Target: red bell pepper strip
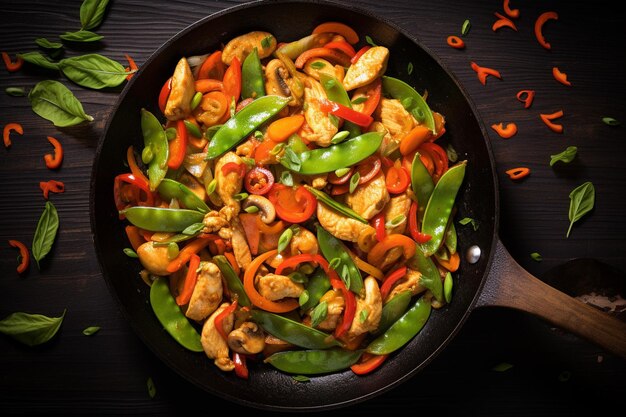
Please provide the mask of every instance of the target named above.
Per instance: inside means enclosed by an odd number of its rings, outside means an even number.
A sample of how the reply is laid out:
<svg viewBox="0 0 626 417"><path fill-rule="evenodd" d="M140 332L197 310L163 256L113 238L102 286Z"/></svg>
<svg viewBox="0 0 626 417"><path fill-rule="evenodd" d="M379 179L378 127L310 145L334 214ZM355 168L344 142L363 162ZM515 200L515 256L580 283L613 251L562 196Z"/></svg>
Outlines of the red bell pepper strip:
<svg viewBox="0 0 626 417"><path fill-rule="evenodd" d="M232 359L234 363L235 369L234 367L235 374L239 377L243 379L248 379L249 375L249 372L246 361L246 356L237 352L233 352L233 357Z"/></svg>
<svg viewBox="0 0 626 417"><path fill-rule="evenodd" d="M358 375L364 375L370 373L379 367L386 360L389 355L375 355L365 352L359 362L350 367L353 372Z"/></svg>
<svg viewBox="0 0 626 417"><path fill-rule="evenodd" d="M381 297L384 301L390 293L393 286L397 281L404 277L407 273L407 267L403 266L393 271L387 275L384 279L380 289Z"/></svg>
<svg viewBox="0 0 626 417"><path fill-rule="evenodd" d="M183 288L179 295L176 298L176 303L181 306L188 304L191 298L194 289L197 282L197 271L200 264L200 257L196 254L192 254L190 258L187 274L186 274Z"/></svg>
<svg viewBox="0 0 626 417"><path fill-rule="evenodd" d="M489 75L500 79L502 78L500 72L494 69L487 67L482 67L472 61L471 63L471 67L477 74L479 80L481 84L486 85L486 80Z"/></svg>
<svg viewBox="0 0 626 417"><path fill-rule="evenodd" d="M561 110L558 111L550 114L540 114L541 119L553 132L558 133L563 133L563 125L552 122L555 119L562 117L565 113Z"/></svg>
<svg viewBox="0 0 626 417"><path fill-rule="evenodd" d="M503 9L508 16L512 18L518 18L520 14L520 10L518 9L511 9L509 3L510 0L504 0L503 5Z"/></svg>
<svg viewBox="0 0 626 417"><path fill-rule="evenodd" d="M517 31L517 28L513 21L511 20L507 17L497 12L494 13L498 20L492 25L492 29L494 32L498 30L503 27L508 27L514 30L515 31Z"/></svg>
<svg viewBox="0 0 626 417"><path fill-rule="evenodd" d="M222 60L222 50L217 50L207 57L201 65L198 71L197 80L208 79L222 80L224 76L225 66Z"/></svg>
<svg viewBox="0 0 626 417"><path fill-rule="evenodd" d="M49 192L58 193L63 193L65 187L63 182L54 180L50 180L46 182L40 182L40 189L42 190L44 198L47 200L49 196Z"/></svg>
<svg viewBox="0 0 626 417"><path fill-rule="evenodd" d="M169 263L166 269L169 273L173 273L179 270L184 264L188 262L193 254L197 254L201 250L207 246L212 242L220 238L219 236L211 234L201 234L199 237L184 246L180 251L177 257L171 261Z"/></svg>
<svg viewBox="0 0 626 417"><path fill-rule="evenodd" d="M370 84L366 94L368 98L366 102L364 102L364 106L361 112L366 115L371 116L375 110L378 106L382 93L382 79L379 77Z"/></svg>
<svg viewBox="0 0 626 417"><path fill-rule="evenodd" d="M15 62L12 61L10 57L7 52L2 52L1 55L7 70L10 72L15 72L19 70L22 66L24 61L21 57L17 56Z"/></svg>
<svg viewBox="0 0 626 417"><path fill-rule="evenodd" d="M164 114L167 103L170 94L172 89L172 79L170 76L163 85L160 91L158 98L158 105L161 112Z"/></svg>
<svg viewBox="0 0 626 417"><path fill-rule="evenodd" d="M567 80L567 74L563 72L562 73L558 67L553 67L552 72L555 79L559 82L567 86L572 86L571 82Z"/></svg>
<svg viewBox="0 0 626 417"><path fill-rule="evenodd" d="M168 168L175 170L179 168L183 162L185 157L188 141L188 131L183 120L181 119L176 121L176 137L168 142L169 148Z"/></svg>
<svg viewBox="0 0 626 417"><path fill-rule="evenodd" d="M543 31L543 27L545 23L549 20L558 20L558 14L552 11L548 11L541 14L536 20L534 26L534 33L536 38L540 45L546 49L551 50L551 45L546 41L542 31Z"/></svg>
<svg viewBox="0 0 626 417"><path fill-rule="evenodd" d="M8 148L12 143L10 137L11 132L13 131L21 135L23 135L23 128L21 124L17 123L9 123L4 126L3 132L3 136L4 146Z"/></svg>
<svg viewBox="0 0 626 417"><path fill-rule="evenodd" d="M359 184L364 184L368 182L374 178L380 171L382 166L381 160L376 156L372 155L361 162L357 165L356 169L360 176L359 180Z"/></svg>
<svg viewBox="0 0 626 417"><path fill-rule="evenodd" d="M128 207L133 205L150 206L154 206L154 196L150 189L147 181L130 173L126 173L115 176L114 183L114 198L117 210L121 211ZM127 193L123 188L123 183L130 184L130 193ZM120 218L124 218L123 215L120 214Z"/></svg>
<svg viewBox="0 0 626 417"><path fill-rule="evenodd" d="M350 61L352 65L353 64L356 63L359 59L365 52L371 48L371 46L367 45L365 46L364 46L358 51L356 53L351 59Z"/></svg>
<svg viewBox="0 0 626 417"><path fill-rule="evenodd" d="M329 33L335 33L342 36L351 44L355 44L359 42L359 37L355 30L349 26L345 24L340 22L331 21L329 22L325 22L318 25L313 29L312 34Z"/></svg>
<svg viewBox="0 0 626 417"><path fill-rule="evenodd" d="M516 167L518 168L513 168L506 171L504 172L511 178L509 179L515 180L524 178L530 174L530 169L527 167Z"/></svg>
<svg viewBox="0 0 626 417"><path fill-rule="evenodd" d="M215 317L214 322L215 327L225 341L229 338L224 329L224 321L228 316L234 312L238 303L236 298L229 306L225 308Z"/></svg>
<svg viewBox="0 0 626 417"><path fill-rule="evenodd" d="M242 75L241 64L238 58L234 57L230 65L226 70L223 79L223 91L229 98L229 104L233 98L236 104L239 101L241 93L242 85Z"/></svg>
<svg viewBox="0 0 626 417"><path fill-rule="evenodd" d="M352 46L348 42L339 40L337 41L332 41L324 45L324 48L335 49L340 51L344 53L351 58L355 56L356 52Z"/></svg>
<svg viewBox="0 0 626 417"><path fill-rule="evenodd" d="M457 49L461 49L465 48L465 43L460 37L455 35L450 35L452 36L448 36L447 41L446 39L447 44L453 48Z"/></svg>
<svg viewBox="0 0 626 417"><path fill-rule="evenodd" d="M534 90L521 90L516 94L516 97L520 102L524 103L524 108L528 108L530 107L532 103L534 98L535 92Z"/></svg>
<svg viewBox="0 0 626 417"><path fill-rule="evenodd" d="M371 223L372 227L376 230L376 237L379 242L383 240L386 236L385 217L384 212L380 212L371 219Z"/></svg>
<svg viewBox="0 0 626 417"><path fill-rule="evenodd" d="M17 268L17 272L20 274L24 272L28 268L30 259L30 255L27 247L21 242L17 240L8 240L9 244L13 247L19 249L20 255L20 262Z"/></svg>
<svg viewBox="0 0 626 417"><path fill-rule="evenodd" d="M323 99L319 101L320 105L320 109L324 112L328 112L347 121L351 122L359 126L364 127L368 127L374 119L370 116L354 110L348 107L332 101Z"/></svg>
<svg viewBox="0 0 626 417"><path fill-rule="evenodd" d="M136 63L132 57L127 54L125 54L125 56L129 64L128 71L134 71L126 77L126 80L130 80L134 74L138 69L138 67Z"/></svg>
<svg viewBox="0 0 626 417"><path fill-rule="evenodd" d="M409 231L412 237L417 243L422 244L428 242L432 237L419 231L418 224L418 202L413 201L410 207L409 214Z"/></svg>
<svg viewBox="0 0 626 417"><path fill-rule="evenodd" d="M61 165L63 158L63 148L60 142L53 137L49 136L47 138L49 142L53 145L54 149L54 154L45 154L44 159L46 166L50 169L57 169Z"/></svg>

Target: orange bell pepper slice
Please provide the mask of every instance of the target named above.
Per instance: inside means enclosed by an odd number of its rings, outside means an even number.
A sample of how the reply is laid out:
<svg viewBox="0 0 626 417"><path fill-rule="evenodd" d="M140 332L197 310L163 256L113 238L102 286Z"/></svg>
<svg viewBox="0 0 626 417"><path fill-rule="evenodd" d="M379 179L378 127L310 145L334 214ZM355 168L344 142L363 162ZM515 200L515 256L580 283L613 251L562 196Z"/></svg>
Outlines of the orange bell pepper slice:
<svg viewBox="0 0 626 417"><path fill-rule="evenodd" d="M460 37L455 35L450 35L452 36L448 36L446 41L449 46L456 49L461 49L465 48L465 43Z"/></svg>
<svg viewBox="0 0 626 417"><path fill-rule="evenodd" d="M20 274L24 272L28 268L30 260L30 255L27 247L21 242L17 240L8 240L9 244L13 247L19 249L21 258L20 263L17 268L17 272Z"/></svg>
<svg viewBox="0 0 626 417"><path fill-rule="evenodd" d="M540 114L541 119L553 132L558 133L563 133L563 126L560 124L554 123L553 120L562 117L565 113L561 110L550 114Z"/></svg>
<svg viewBox="0 0 626 417"><path fill-rule="evenodd" d="M550 20L558 20L558 14L553 11L549 11L541 14L536 20L534 26L534 33L536 38L540 45L546 49L550 50L551 46L549 42L546 41L543 32L543 27L546 22Z"/></svg>
<svg viewBox="0 0 626 417"><path fill-rule="evenodd" d="M326 22L321 24L320 24L313 29L312 34L329 33L335 33L344 37L348 43L353 45L359 42L359 37L356 31L349 26L343 23L337 22Z"/></svg>
<svg viewBox="0 0 626 417"><path fill-rule="evenodd" d="M60 142L54 137L48 136L47 138L49 142L53 145L54 149L54 154L45 154L44 159L46 166L50 169L55 169L59 168L61 164L63 159L64 151L62 146Z"/></svg>
<svg viewBox="0 0 626 417"><path fill-rule="evenodd" d="M10 147L12 143L10 137L11 132L15 132L21 135L23 135L23 128L21 124L17 123L9 123L4 126L3 133L3 137L4 145L6 148Z"/></svg>
<svg viewBox="0 0 626 417"><path fill-rule="evenodd" d="M414 254L416 249L416 242L407 236L399 234L392 234L386 236L383 240L377 243L368 254L367 260L369 264L376 265L380 265L387 251L395 247L402 247L404 256L407 259L411 258Z"/></svg>
<svg viewBox="0 0 626 417"><path fill-rule="evenodd" d="M517 132L517 126L514 122L506 123L501 122L501 123L491 125L492 129L501 137L507 139L513 137Z"/></svg>

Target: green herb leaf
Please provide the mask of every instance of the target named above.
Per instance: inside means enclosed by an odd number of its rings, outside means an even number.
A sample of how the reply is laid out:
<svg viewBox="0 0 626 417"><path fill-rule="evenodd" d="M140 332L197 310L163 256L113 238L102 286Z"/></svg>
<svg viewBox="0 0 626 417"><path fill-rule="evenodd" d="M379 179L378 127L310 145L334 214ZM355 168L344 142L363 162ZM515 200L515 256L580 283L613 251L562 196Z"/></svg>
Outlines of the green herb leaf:
<svg viewBox="0 0 626 417"><path fill-rule="evenodd" d="M379 46L372 40L372 38L368 35L366 35L365 38L367 43L373 47Z"/></svg>
<svg viewBox="0 0 626 417"><path fill-rule="evenodd" d="M124 254L128 256L129 257L134 258L138 258L138 256L136 252L131 248L124 248L123 250Z"/></svg>
<svg viewBox="0 0 626 417"><path fill-rule="evenodd" d="M368 98L365 96L360 96L351 101L351 104L356 105L366 102Z"/></svg>
<svg viewBox="0 0 626 417"><path fill-rule="evenodd" d="M296 375L292 376L292 379L298 382L310 382L310 378L306 376L302 375Z"/></svg>
<svg viewBox="0 0 626 417"><path fill-rule="evenodd" d="M108 4L108 0L84 0L80 8L80 16L81 28L84 30L88 30L93 29L97 27L101 24L106 8Z"/></svg>
<svg viewBox="0 0 626 417"><path fill-rule="evenodd" d="M469 19L466 19L463 23L461 30L461 34L462 36L466 36L469 32L471 28L471 24Z"/></svg>
<svg viewBox="0 0 626 417"><path fill-rule="evenodd" d="M459 224L464 225L471 224L475 232L478 228L478 225L476 221L473 219L468 217L462 218L464 219L459 220Z"/></svg>
<svg viewBox="0 0 626 417"><path fill-rule="evenodd" d="M512 368L513 366L512 364L504 362L501 363L497 365L492 368L493 371L502 372L504 372Z"/></svg>
<svg viewBox="0 0 626 417"><path fill-rule="evenodd" d="M534 252L530 254L530 255L532 259L538 262L540 262L542 261L542 257L539 253L535 252Z"/></svg>
<svg viewBox="0 0 626 417"><path fill-rule="evenodd" d="M149 396L152 398L154 398L156 394L156 388L154 383L151 377L149 377L146 382Z"/></svg>
<svg viewBox="0 0 626 417"><path fill-rule="evenodd" d="M53 122L56 127L64 127L76 125L84 121L92 121L93 117L84 112L82 105L69 89L59 82L52 80L45 80L40 82L32 89L28 95L33 111L42 117Z"/></svg>
<svg viewBox="0 0 626 417"><path fill-rule="evenodd" d="M286 228L283 232L279 238L277 249L279 253L285 250L285 249L290 242L293 236L293 232L291 228Z"/></svg>
<svg viewBox="0 0 626 417"><path fill-rule="evenodd" d="M291 187L294 185L293 177L290 171L282 171L280 177L280 182L285 185Z"/></svg>
<svg viewBox="0 0 626 417"><path fill-rule="evenodd" d="M65 316L66 310L64 310L61 317L48 317L43 315L20 312L13 313L1 320L0 321L0 332L12 337L22 343L31 346L42 344L53 338L58 331L62 323Z"/></svg>
<svg viewBox="0 0 626 417"><path fill-rule="evenodd" d="M571 191L570 196L569 194L570 200L569 216L570 224L566 236L568 238L573 224L594 208L595 200L595 188L591 182L585 182L578 187Z"/></svg>
<svg viewBox="0 0 626 417"><path fill-rule="evenodd" d="M314 62L310 64L310 68L318 70L323 68L327 65L323 62L319 61L314 61Z"/></svg>
<svg viewBox="0 0 626 417"><path fill-rule="evenodd" d="M96 333L100 330L100 327L98 326L92 326L85 328L82 333L86 336L90 336L95 334Z"/></svg>
<svg viewBox="0 0 626 417"><path fill-rule="evenodd" d="M451 302L453 286L453 279L451 274L448 270L444 279L443 287L444 293L444 297L447 303Z"/></svg>
<svg viewBox="0 0 626 417"><path fill-rule="evenodd" d="M410 75L411 75L414 69L413 63L411 62L409 62L407 66L407 74Z"/></svg>
<svg viewBox="0 0 626 417"><path fill-rule="evenodd" d="M617 120L611 117L603 117L602 119L603 123L604 123L610 126L616 126L620 125L620 122Z"/></svg>
<svg viewBox="0 0 626 417"><path fill-rule="evenodd" d="M94 89L100 89L108 87L116 87L125 81L128 74L125 69L120 63L99 54L88 54L60 60L59 65L60 69L67 78L81 86Z"/></svg>
<svg viewBox="0 0 626 417"><path fill-rule="evenodd" d="M359 184L360 178L360 174L359 172L355 172L351 177L349 181L349 193L352 194L355 190Z"/></svg>
<svg viewBox="0 0 626 417"><path fill-rule="evenodd" d="M31 251L39 269L39 261L45 257L49 252L55 240L59 224L58 214L55 206L49 201L47 201L43 212L40 218L34 234Z"/></svg>
<svg viewBox="0 0 626 417"><path fill-rule="evenodd" d="M553 166L556 162L560 161L566 163L571 162L575 157L577 153L577 146L568 146L563 152L553 155L551 155L550 166Z"/></svg>
<svg viewBox="0 0 626 417"><path fill-rule="evenodd" d="M453 144L448 144L446 147L446 153L449 161L453 163L457 162L458 158L458 155L455 149L452 145Z"/></svg>
<svg viewBox="0 0 626 417"><path fill-rule="evenodd" d="M62 39L66 41L77 42L93 42L98 41L104 38L104 36L98 34L90 31L84 30L80 30L76 32L67 32L58 36Z"/></svg>
<svg viewBox="0 0 626 417"><path fill-rule="evenodd" d="M7 87L5 90L6 94L16 97L25 96L26 92L24 88L20 87Z"/></svg>
<svg viewBox="0 0 626 417"><path fill-rule="evenodd" d="M45 49L56 50L63 48L63 44L59 42L52 42L45 38L37 38L36 40L35 38L35 43L39 46Z"/></svg>
<svg viewBox="0 0 626 417"><path fill-rule="evenodd" d="M285 150L283 158L286 162L287 167L293 171L299 172L301 168L301 161L299 156L295 153L291 147L287 146Z"/></svg>
<svg viewBox="0 0 626 417"><path fill-rule="evenodd" d="M204 228L204 224L200 222L192 224L191 225L184 229L181 233L187 235L194 235L200 232Z"/></svg>
<svg viewBox="0 0 626 417"><path fill-rule="evenodd" d="M49 59L37 51L29 52L17 55L24 60L24 61L37 66L48 69L53 70L59 70L59 63L54 62Z"/></svg>
<svg viewBox="0 0 626 417"><path fill-rule="evenodd" d="M311 327L315 328L317 326L324 321L327 316L328 309L327 302L323 301L316 306L311 313Z"/></svg>

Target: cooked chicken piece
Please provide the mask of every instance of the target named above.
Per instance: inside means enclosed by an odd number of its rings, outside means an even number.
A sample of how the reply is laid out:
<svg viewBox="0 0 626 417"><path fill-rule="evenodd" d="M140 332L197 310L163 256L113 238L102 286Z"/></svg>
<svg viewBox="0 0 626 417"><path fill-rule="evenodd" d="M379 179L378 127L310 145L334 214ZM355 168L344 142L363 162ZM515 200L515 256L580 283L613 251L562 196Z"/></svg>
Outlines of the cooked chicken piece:
<svg viewBox="0 0 626 417"><path fill-rule="evenodd" d="M361 87L368 84L378 77L385 73L389 56L389 50L385 47L381 46L377 46L369 49L358 59L356 63L352 64L348 70L343 81L344 88L348 91Z"/></svg>
<svg viewBox="0 0 626 417"><path fill-rule="evenodd" d="M168 120L178 120L187 117L191 112L191 101L195 93L195 84L192 71L188 63L187 59L183 57L179 61L174 71L171 83L171 91L168 98L164 112L165 116Z"/></svg>
<svg viewBox="0 0 626 417"><path fill-rule="evenodd" d="M236 151L235 151L238 156L249 157L253 157L257 144L258 146L258 141L251 139L247 140L238 146L237 145Z"/></svg>
<svg viewBox="0 0 626 417"><path fill-rule="evenodd" d="M217 182L216 191L218 195L223 202L225 207L219 212L229 221L239 213L240 209L240 202L234 199L233 196L241 192L243 179L237 172L232 171L225 175L221 168L228 163L233 162L239 165L244 164L243 160L233 152L228 152L217 160L214 171Z"/></svg>
<svg viewBox="0 0 626 417"><path fill-rule="evenodd" d="M327 174L320 174L311 176L311 186L316 189L320 190L324 188L327 184L328 183L327 178Z"/></svg>
<svg viewBox="0 0 626 417"><path fill-rule="evenodd" d="M363 297L357 297L356 300L357 303L355 315L350 328L347 334L347 338L350 339L367 332L372 331L377 329L381 318L383 305L380 291L378 283L374 277L368 276L364 281L364 287L365 293Z"/></svg>
<svg viewBox="0 0 626 417"><path fill-rule="evenodd" d="M354 242L358 241L360 236L371 236L375 240L375 229L369 225L343 215L330 208L323 203L318 202L317 209L317 217L322 227L338 239Z"/></svg>
<svg viewBox="0 0 626 417"><path fill-rule="evenodd" d="M219 215L218 211L212 210L205 215L203 221L204 226L203 233L212 233L219 232L223 228L227 228L231 226L228 221Z"/></svg>
<svg viewBox="0 0 626 417"><path fill-rule="evenodd" d="M346 204L364 218L368 220L383 210L390 198L386 185L385 176L381 170L376 176L366 183L361 185L357 186L353 193L347 195L346 200Z"/></svg>
<svg viewBox="0 0 626 417"><path fill-rule="evenodd" d="M225 309L229 306L229 303L222 303L218 309L206 320L202 328L201 337L201 344L205 353L210 359L214 359L214 364L220 369L224 371L230 371L234 370L234 364L229 356L229 348L227 343L218 331L215 325L215 318ZM224 330L227 334L232 330L234 319L234 314L230 313L223 321Z"/></svg>
<svg viewBox="0 0 626 417"><path fill-rule="evenodd" d="M277 43L276 39L271 33L262 31L253 31L234 38L229 41L224 48L222 54L222 60L226 65L230 65L234 57L237 57L242 64L245 59L253 50L256 47L260 59L266 58L272 54L276 48Z"/></svg>
<svg viewBox="0 0 626 417"><path fill-rule="evenodd" d="M388 295L384 301L385 303L392 299L396 295L407 290L411 292L412 295L416 295L426 290L426 288L420 285L420 279L422 274L418 271L407 268L407 274L397 282Z"/></svg>
<svg viewBox="0 0 626 417"><path fill-rule="evenodd" d="M256 281L256 285L259 292L262 296L269 300L274 301L289 297L297 298L304 290L303 285L294 282L287 276L270 273L263 276L257 276Z"/></svg>
<svg viewBox="0 0 626 417"><path fill-rule="evenodd" d="M252 260L249 246L247 242L245 232L238 216L234 216L231 220L231 228L232 232L231 239L231 243L233 248L233 252L238 264L241 268L246 269Z"/></svg>
<svg viewBox="0 0 626 417"><path fill-rule="evenodd" d="M394 227L386 227L386 234L402 234L405 232L408 222L408 218L410 207L412 202L407 193L402 193L404 194L397 195L391 198L383 210L386 224L402 215L406 216L405 219L406 220Z"/></svg>
<svg viewBox="0 0 626 417"><path fill-rule="evenodd" d="M262 351L265 347L265 335L263 329L255 323L250 321L245 321L240 326L233 330L228 335L228 346L234 351L243 354L256 354Z"/></svg>
<svg viewBox="0 0 626 417"><path fill-rule="evenodd" d="M303 70L306 74L310 76L319 81L320 79L320 74L326 74L331 76L342 83L345 75L345 71L343 67L339 65L333 65L328 61L324 59L320 58L314 58L308 60L305 64Z"/></svg>
<svg viewBox="0 0 626 417"><path fill-rule="evenodd" d="M313 142L322 147L328 147L334 135L337 133L338 129L327 114L321 110L319 100L326 100L327 98L323 88L320 83L311 77L307 77L304 92L305 110L304 112L306 123L305 127L301 130L301 136L308 141Z"/></svg>
<svg viewBox="0 0 626 417"><path fill-rule="evenodd" d="M185 315L189 318L193 320L199 321L203 320L216 310L222 299L223 292L221 272L217 266L211 262L201 262L199 268L196 285L195 286Z"/></svg>
<svg viewBox="0 0 626 417"><path fill-rule="evenodd" d="M291 256L302 254L318 254L319 248L316 236L310 231L302 227L298 229L297 233L295 233L290 241L289 245Z"/></svg>
<svg viewBox="0 0 626 417"><path fill-rule="evenodd" d="M380 102L375 112L375 118L381 122L391 136L391 140L397 144L417 125L417 121L414 118L403 106L399 100L393 99L381 98Z"/></svg>
<svg viewBox="0 0 626 417"><path fill-rule="evenodd" d="M328 291L321 297L319 302L327 302L327 313L326 317L316 328L323 331L333 331L339 323L345 304L341 291L332 289ZM310 322L310 317L306 320Z"/></svg>
<svg viewBox="0 0 626 417"><path fill-rule="evenodd" d="M169 263L168 252L167 246L154 246L154 241L148 241L139 246L136 252L140 262L144 268L152 274L162 276L168 275L171 273L166 270Z"/></svg>
<svg viewBox="0 0 626 417"><path fill-rule="evenodd" d="M383 138L380 146L378 150L378 153L383 156L388 156L399 148L399 143L394 141L391 135L386 127L382 123L378 121L373 121L368 129L369 132L378 132L383 134Z"/></svg>

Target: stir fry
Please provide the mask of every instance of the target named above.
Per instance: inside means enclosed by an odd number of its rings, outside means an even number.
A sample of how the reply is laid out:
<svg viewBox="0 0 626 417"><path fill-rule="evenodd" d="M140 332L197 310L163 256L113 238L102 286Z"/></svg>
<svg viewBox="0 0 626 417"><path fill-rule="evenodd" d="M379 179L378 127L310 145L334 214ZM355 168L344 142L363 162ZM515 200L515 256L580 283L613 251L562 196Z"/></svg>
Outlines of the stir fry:
<svg viewBox="0 0 626 417"><path fill-rule="evenodd" d="M437 141L446 132L444 116L430 109L424 97L406 82L386 74L390 50L384 46L359 46L360 38L348 25L328 21L300 40L280 40L262 30L245 33L206 55L181 58L154 99L159 111L140 110L143 149L127 148L128 171L115 177L114 200L133 250L126 251L141 263L141 277L150 286L150 305L164 329L185 348L205 354L220 369L248 379L250 368L266 363L287 374L312 375L349 370L360 375L372 372L421 330L433 311L451 302L453 276L461 264L453 221L455 198L464 178L466 161L453 164Z"/></svg>

